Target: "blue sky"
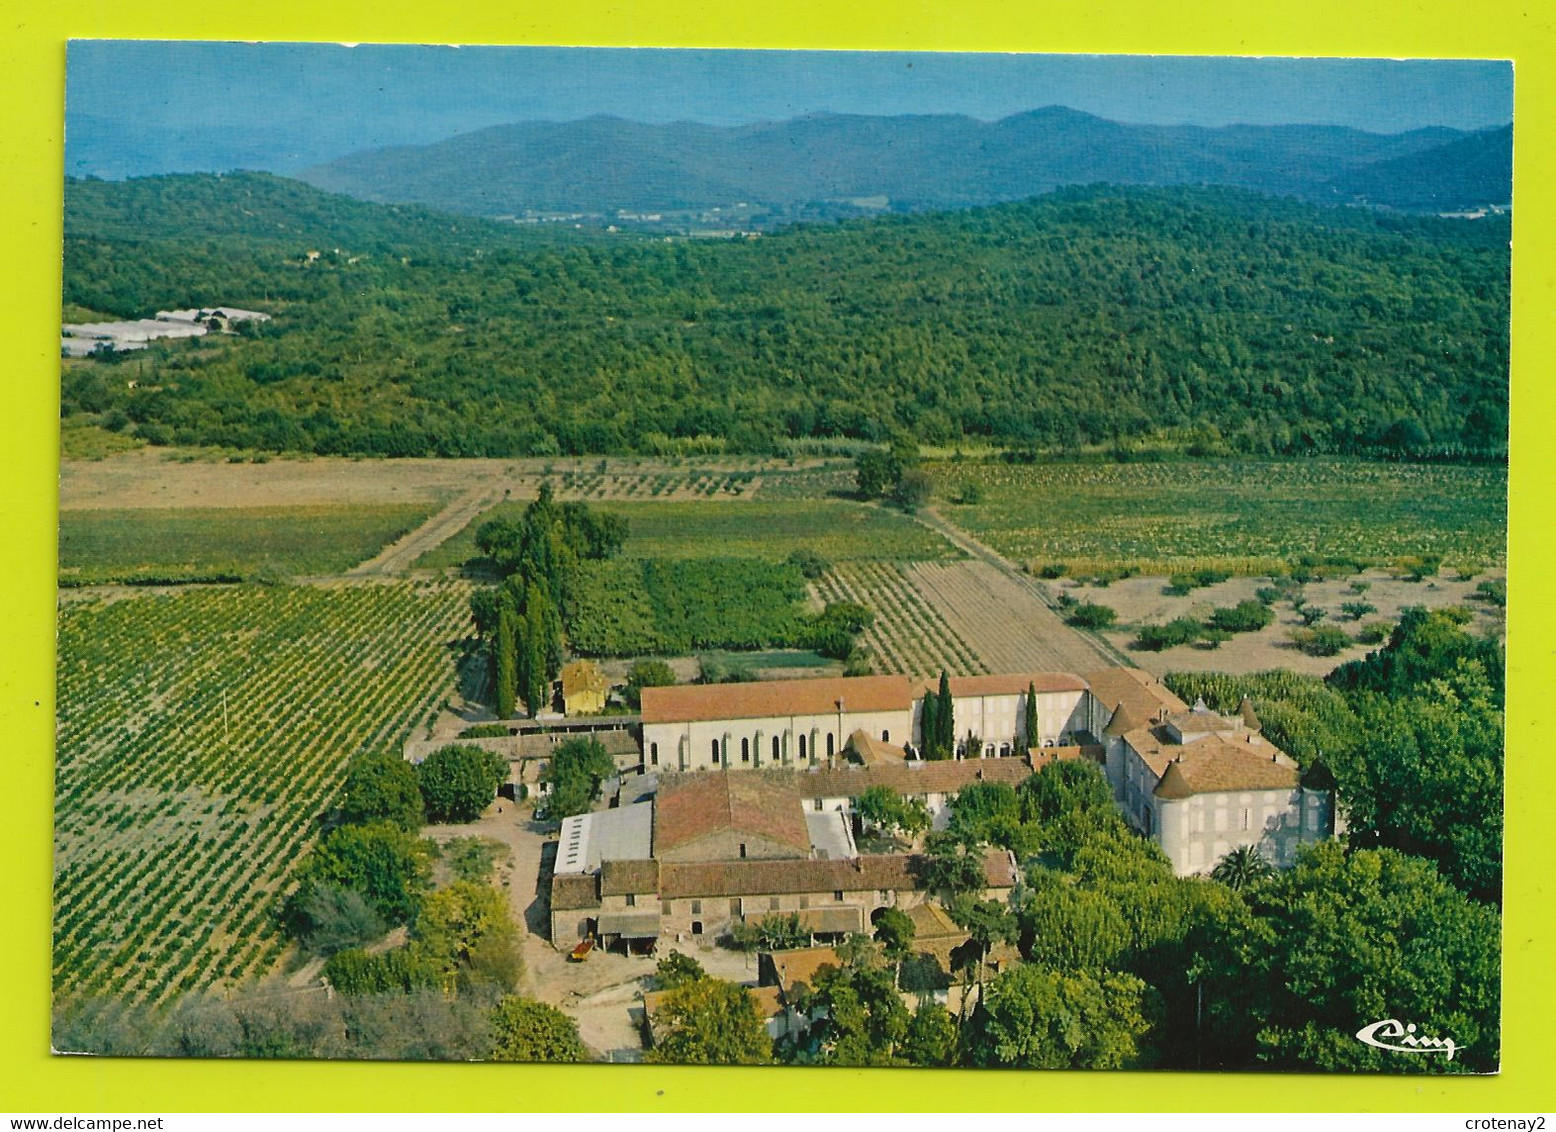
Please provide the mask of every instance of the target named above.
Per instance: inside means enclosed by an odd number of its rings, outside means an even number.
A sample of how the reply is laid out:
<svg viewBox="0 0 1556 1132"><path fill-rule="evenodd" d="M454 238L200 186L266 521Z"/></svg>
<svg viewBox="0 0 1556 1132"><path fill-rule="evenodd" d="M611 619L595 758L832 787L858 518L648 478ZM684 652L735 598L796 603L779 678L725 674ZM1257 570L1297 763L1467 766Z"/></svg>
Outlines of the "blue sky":
<svg viewBox="0 0 1556 1132"><path fill-rule="evenodd" d="M1054 103L1131 123L1322 123L1390 133L1434 124L1469 130L1507 123L1512 118L1512 68L1507 62L1185 58L1181 57L450 47L104 41L75 41L68 46L66 171L107 176L242 167L288 172L361 148L432 141L472 129L527 119L569 120L607 113L651 123L687 119L723 125L817 113L959 113L988 120Z"/></svg>

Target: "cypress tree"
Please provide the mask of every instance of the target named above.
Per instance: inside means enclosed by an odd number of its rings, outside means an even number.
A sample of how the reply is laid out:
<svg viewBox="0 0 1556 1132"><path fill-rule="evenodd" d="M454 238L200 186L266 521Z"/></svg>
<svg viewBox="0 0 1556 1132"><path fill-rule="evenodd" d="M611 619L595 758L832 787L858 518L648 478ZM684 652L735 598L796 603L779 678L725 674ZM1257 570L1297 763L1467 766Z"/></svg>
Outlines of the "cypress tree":
<svg viewBox="0 0 1556 1132"><path fill-rule="evenodd" d="M502 600L499 605L497 632L495 636L495 695L497 716L502 719L512 719L515 711L515 690L517 686L516 626L517 616L510 602Z"/></svg>
<svg viewBox="0 0 1556 1132"><path fill-rule="evenodd" d="M522 693L529 716L533 719L549 704L545 648L545 630L542 601L536 588L532 587L526 604L524 637Z"/></svg>
<svg viewBox="0 0 1556 1132"><path fill-rule="evenodd" d="M953 757L955 749L956 729L954 717L954 706L947 673L943 668L940 679L936 716L938 739L942 759Z"/></svg>
<svg viewBox="0 0 1556 1132"><path fill-rule="evenodd" d="M923 756L927 759L936 759L941 757L938 748L938 726L936 718L938 703L937 697L932 693L926 693L923 699L920 721L921 748Z"/></svg>
<svg viewBox="0 0 1556 1132"><path fill-rule="evenodd" d="M1035 682L1029 682L1029 688L1026 702L1024 723L1026 744L1029 748L1039 746L1038 727L1038 717L1036 701Z"/></svg>

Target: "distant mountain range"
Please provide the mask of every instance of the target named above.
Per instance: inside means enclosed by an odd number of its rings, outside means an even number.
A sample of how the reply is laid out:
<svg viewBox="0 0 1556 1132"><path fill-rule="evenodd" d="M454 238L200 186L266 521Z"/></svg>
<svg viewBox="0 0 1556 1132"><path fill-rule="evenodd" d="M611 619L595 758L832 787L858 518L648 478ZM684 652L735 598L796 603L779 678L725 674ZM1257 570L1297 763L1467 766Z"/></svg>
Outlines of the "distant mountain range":
<svg viewBox="0 0 1556 1132"><path fill-rule="evenodd" d="M1062 107L1049 107L990 122L954 115L893 116L822 115L729 128L685 122L654 126L606 116L570 122L527 122L482 129L432 144L368 150L309 168L299 176L317 187L380 203L418 203L489 217L540 213L639 214L656 210L722 210L731 224L788 219L805 206L828 203L867 211L965 207L1030 197L1067 185L1097 183L1128 185L1223 184L1328 203L1360 203L1412 211L1447 212L1508 205L1511 198L1511 126L1471 134L1436 126L1393 135L1311 125L1205 127L1126 125Z"/></svg>

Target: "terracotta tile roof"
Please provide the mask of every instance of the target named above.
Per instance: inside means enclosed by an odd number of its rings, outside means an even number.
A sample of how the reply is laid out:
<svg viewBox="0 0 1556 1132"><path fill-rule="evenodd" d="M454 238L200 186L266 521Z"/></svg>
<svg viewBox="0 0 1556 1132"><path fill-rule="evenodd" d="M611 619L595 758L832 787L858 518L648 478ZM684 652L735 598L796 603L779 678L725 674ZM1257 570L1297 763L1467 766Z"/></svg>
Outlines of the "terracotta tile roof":
<svg viewBox="0 0 1556 1132"><path fill-rule="evenodd" d="M563 666L559 674L564 696L571 696L584 691L594 691L603 692L608 689L608 683L600 667L593 661L580 659Z"/></svg>
<svg viewBox="0 0 1556 1132"><path fill-rule="evenodd" d="M861 729L855 731L849 738L845 748L854 753L864 765L869 766L886 763L900 764L906 760L906 753L903 747L875 739L868 733Z"/></svg>
<svg viewBox="0 0 1556 1132"><path fill-rule="evenodd" d="M911 855L866 855L853 859L755 860L697 863L665 863L660 866L661 894L665 899L874 891L907 891L919 889L918 872L921 858ZM1016 866L1008 851L989 849L984 862L986 879L990 888L1008 888L1015 884Z"/></svg>
<svg viewBox="0 0 1556 1132"><path fill-rule="evenodd" d="M797 912L801 925L812 933L862 933L865 929L863 909L856 905L842 904L816 908L802 909Z"/></svg>
<svg viewBox="0 0 1556 1132"><path fill-rule="evenodd" d="M1110 738L1122 735L1148 725L1150 721L1149 717L1132 710L1126 703L1120 701L1116 704L1112 715L1104 729L1104 736Z"/></svg>
<svg viewBox="0 0 1556 1132"><path fill-rule="evenodd" d="M1189 734L1202 732L1225 733L1235 733L1244 729L1241 717L1226 717L1209 709L1202 702L1198 702L1190 711L1171 713L1165 721L1176 727L1180 733Z"/></svg>
<svg viewBox="0 0 1556 1132"><path fill-rule="evenodd" d="M955 946L970 939L969 933L955 924L940 906L932 901L927 901L908 910L907 914L914 926L914 940L916 944L947 942Z"/></svg>
<svg viewBox="0 0 1556 1132"><path fill-rule="evenodd" d="M948 681L953 698L1000 695L1024 695L1032 685L1038 693L1050 693L1087 690L1087 682L1079 676L1070 673L1036 672L1032 673L1000 674L972 676L951 676ZM921 680L915 690L915 699L929 691L938 690L939 682L937 678Z"/></svg>
<svg viewBox="0 0 1556 1132"><path fill-rule="evenodd" d="M841 968L844 964L833 947L814 947L768 953L775 974L779 981L777 991L786 991L800 983L812 985L817 973L823 968L829 966Z"/></svg>
<svg viewBox="0 0 1556 1132"><path fill-rule="evenodd" d="M1034 772L1028 757L1009 756L1000 758L925 761L917 760L895 765L856 766L795 772L796 789L802 798L856 797L870 786L884 785L903 795L952 793L976 781L1004 782L1014 785L1024 780Z"/></svg>
<svg viewBox="0 0 1556 1132"><path fill-rule="evenodd" d="M553 911L594 909L600 906L595 876L590 874L559 874L552 877L550 906Z"/></svg>
<svg viewBox="0 0 1556 1132"><path fill-rule="evenodd" d="M652 860L607 860L601 865L599 889L601 896L657 893L659 886L659 867L657 862Z"/></svg>
<svg viewBox="0 0 1556 1132"><path fill-rule="evenodd" d="M642 689L642 721L648 724L711 720L835 714L839 700L843 701L845 713L909 710L913 698L910 683L905 675L786 680L728 684L674 686Z"/></svg>
<svg viewBox="0 0 1556 1132"><path fill-rule="evenodd" d="M1157 679L1139 669L1131 667L1114 667L1082 673L1093 693L1104 704L1113 705L1126 704L1143 726L1159 714L1186 711L1188 706Z"/></svg>
<svg viewBox="0 0 1556 1132"><path fill-rule="evenodd" d="M1186 789L1192 794L1295 788L1299 781L1297 764L1272 744L1251 735L1234 738L1212 735L1184 744L1174 743L1164 727L1138 729L1125 735L1124 742L1135 751L1160 780L1173 765L1181 782L1169 788L1174 791Z"/></svg>
<svg viewBox="0 0 1556 1132"><path fill-rule="evenodd" d="M810 840L800 801L792 783L792 773L783 771L724 770L663 779L654 803L653 846L656 857L722 831L769 839L805 857L810 852Z"/></svg>

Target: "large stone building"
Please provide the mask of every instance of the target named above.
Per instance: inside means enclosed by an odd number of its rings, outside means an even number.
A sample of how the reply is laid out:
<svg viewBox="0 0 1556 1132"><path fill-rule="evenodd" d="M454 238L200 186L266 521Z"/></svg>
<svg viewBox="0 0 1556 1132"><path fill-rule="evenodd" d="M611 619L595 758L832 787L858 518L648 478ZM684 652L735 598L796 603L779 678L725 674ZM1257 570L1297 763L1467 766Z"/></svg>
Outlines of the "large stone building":
<svg viewBox="0 0 1556 1132"><path fill-rule="evenodd" d="M913 758L923 697L934 685L891 676L644 689L643 698L643 769L651 773L756 770L775 767L807 771L798 790L810 812L846 812L865 786L878 783L924 800L939 827L955 792L978 778L1017 783L1050 758L1086 758L1101 764L1125 819L1160 845L1180 874L1206 872L1229 850L1251 844L1277 865L1291 862L1299 844L1333 836L1336 820L1332 781L1325 774L1302 781L1296 762L1264 739L1250 707L1237 717L1222 717L1198 703L1192 710L1159 681L1138 669L1118 667L1080 674L1036 673L952 678L950 682L956 730L965 758L932 764ZM746 856L767 855L771 840L754 830L744 845ZM1024 735L1028 689L1036 690L1037 734ZM789 848L798 846L797 826L789 828Z"/></svg>
<svg viewBox="0 0 1556 1132"><path fill-rule="evenodd" d="M779 769L756 773L722 772L661 780L653 800L564 821L557 869L551 885L552 941L559 946L593 935L604 943L648 949L660 938L713 937L727 934L736 923L792 912L815 937L832 938L869 930L873 914L885 907L912 907L928 897L921 858L908 854L859 854L845 813L807 807L803 783L812 776ZM1018 878L1017 863L1004 851L989 851L984 862L987 898L1008 897ZM641 807L652 807L652 820L646 845L641 827ZM609 846L596 854L587 848L591 843Z"/></svg>
<svg viewBox="0 0 1556 1132"><path fill-rule="evenodd" d="M919 744L918 725L923 696L935 686L902 676L866 676L712 685L690 685L642 689L643 769L687 771L727 768L750 769L774 766L806 768L837 763L850 736L859 731L886 744ZM955 677L950 680L959 744L976 737L980 750L968 754L1006 755L1045 745L1064 745L1089 723L1087 681L1070 674L1030 673L998 676ZM1036 689L1038 735L1023 735L1028 689Z"/></svg>

